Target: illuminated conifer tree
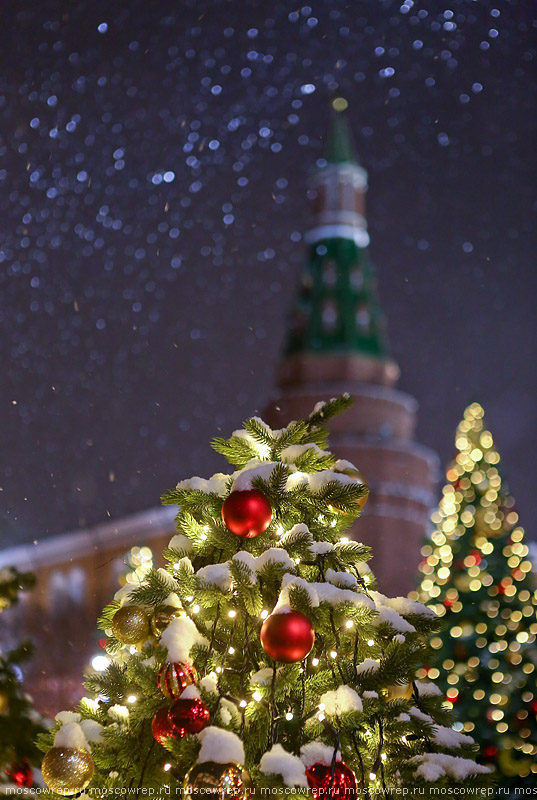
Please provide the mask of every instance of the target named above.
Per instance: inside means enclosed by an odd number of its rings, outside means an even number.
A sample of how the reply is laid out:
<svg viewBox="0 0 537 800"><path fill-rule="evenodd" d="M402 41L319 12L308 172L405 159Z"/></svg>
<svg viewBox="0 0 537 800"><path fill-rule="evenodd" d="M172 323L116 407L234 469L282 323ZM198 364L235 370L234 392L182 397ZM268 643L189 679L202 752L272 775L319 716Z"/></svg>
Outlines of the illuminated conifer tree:
<svg viewBox="0 0 537 800"><path fill-rule="evenodd" d="M518 785L516 780L537 781L537 721L536 636L537 632L535 578L513 500L502 481L498 466L500 459L491 434L485 427L482 407L474 402L466 410L456 433L457 454L449 468L441 502L433 518L436 528L422 551L424 558L420 566L422 578L419 590L411 596L424 602L444 618L445 624L441 633L431 641L437 659L423 672L438 680L455 712L461 729L471 733L481 745L482 760L494 763L504 779Z"/></svg>
<svg viewBox="0 0 537 800"><path fill-rule="evenodd" d="M353 464L336 458L327 448L326 421L350 404L349 396L318 404L308 418L275 431L258 418L250 419L228 439L216 438L212 446L229 460L231 471L183 480L163 497L166 503L178 506L177 531L163 555L168 567L149 571L139 583L127 582L104 611L100 623L107 636L108 667L86 676L88 694L74 712L59 712L54 729L40 738L43 779L55 797L79 795L83 790L100 795L138 792L207 799L207 795L249 800L253 786L259 795L298 792L319 800L388 798L392 790L422 800L471 786L475 792L490 785L490 769L474 762L474 738L453 729L439 689L430 681L415 681L416 671L427 656L426 643L439 627L433 611L405 597L389 598L376 591L374 577L368 566L369 549L345 535L367 500L367 490Z"/></svg>
<svg viewBox="0 0 537 800"><path fill-rule="evenodd" d="M33 768L39 764L39 752L35 744L36 736L44 730L43 721L34 708L32 699L25 693L21 682L22 676L20 664L29 658L32 652L31 643L23 642L14 648L6 651L1 648L3 635L0 639L0 795L5 793L6 787L31 787L34 782ZM18 602L20 592L32 588L34 584L34 576L30 573L22 573L12 567L0 569L0 614ZM3 617L0 621L0 632L5 633Z"/></svg>

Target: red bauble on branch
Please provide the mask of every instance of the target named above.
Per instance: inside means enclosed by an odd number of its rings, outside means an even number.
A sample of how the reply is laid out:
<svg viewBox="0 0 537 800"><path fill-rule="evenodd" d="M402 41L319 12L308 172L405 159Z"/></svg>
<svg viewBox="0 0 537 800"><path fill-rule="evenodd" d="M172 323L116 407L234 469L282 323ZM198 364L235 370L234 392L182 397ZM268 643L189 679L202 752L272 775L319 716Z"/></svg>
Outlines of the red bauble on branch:
<svg viewBox="0 0 537 800"><path fill-rule="evenodd" d="M343 762L335 762L333 782L332 779L332 766L328 765L317 763L306 769L306 777L314 798L322 800L338 798L342 800L356 796L357 790L357 786L356 777L352 770Z"/></svg>
<svg viewBox="0 0 537 800"><path fill-rule="evenodd" d="M160 744L163 744L163 742L167 737L174 736L175 734L168 717L168 707L163 707L153 716L151 726L154 739Z"/></svg>
<svg viewBox="0 0 537 800"><path fill-rule="evenodd" d="M285 613L275 613L268 617L262 625L260 633L261 643L264 650L274 660L285 663L291 663L300 661L308 655L312 648L315 640L315 634L313 626L309 619L300 612L293 610Z"/></svg>
<svg viewBox="0 0 537 800"><path fill-rule="evenodd" d="M25 759L6 769L6 773L9 779L19 787L31 787L33 784L33 771L31 766L27 760Z"/></svg>
<svg viewBox="0 0 537 800"><path fill-rule="evenodd" d="M166 696L177 699L188 685L194 684L198 680L198 675L194 665L179 662L171 663L168 662L163 665L158 675L158 686L162 693Z"/></svg>
<svg viewBox="0 0 537 800"><path fill-rule="evenodd" d="M240 491L233 491L225 500L222 507L222 518L227 528L236 535L245 538L253 538L264 532L270 524L272 517L272 508L267 498L261 491L254 489Z"/></svg>
<svg viewBox="0 0 537 800"><path fill-rule="evenodd" d="M210 716L210 712L203 702L199 698L185 699L178 698L172 705L168 711L168 719L173 730L175 736L181 738L189 733L192 734L198 733L209 724Z"/></svg>

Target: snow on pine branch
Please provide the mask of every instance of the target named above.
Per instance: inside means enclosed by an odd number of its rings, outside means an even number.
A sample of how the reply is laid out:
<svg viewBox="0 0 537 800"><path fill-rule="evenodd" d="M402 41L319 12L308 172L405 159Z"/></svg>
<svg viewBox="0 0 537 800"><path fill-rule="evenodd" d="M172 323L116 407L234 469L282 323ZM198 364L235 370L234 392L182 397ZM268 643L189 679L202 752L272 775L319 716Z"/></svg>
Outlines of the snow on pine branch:
<svg viewBox="0 0 537 800"><path fill-rule="evenodd" d="M363 708L362 700L356 691L346 684L342 684L335 690L331 690L321 695L319 706L327 716L339 716L342 714L355 711L362 712Z"/></svg>
<svg viewBox="0 0 537 800"><path fill-rule="evenodd" d="M201 742L201 747L197 759L197 763L212 762L223 764L234 762L244 765L245 759L245 755L243 743L239 737L230 731L214 726L210 726L199 733L198 737Z"/></svg>
<svg viewBox="0 0 537 800"><path fill-rule="evenodd" d="M261 759L259 768L261 772L267 775L280 775L285 785L289 787L293 787L298 786L307 787L308 785L303 762L296 756L286 752L280 744L274 744L270 751L265 752Z"/></svg>
<svg viewBox="0 0 537 800"><path fill-rule="evenodd" d="M444 777L449 777L459 781L463 781L474 775L490 773L490 768L478 764L472 760L438 753L425 753L427 754L416 755L411 759L411 763L418 765L414 775L423 779L428 782L434 782Z"/></svg>
<svg viewBox="0 0 537 800"><path fill-rule="evenodd" d="M188 616L181 616L171 621L161 635L161 643L167 648L168 654L168 661L173 662L181 662L185 663L189 661L190 651L194 645L208 646L208 641L198 630L194 622Z"/></svg>

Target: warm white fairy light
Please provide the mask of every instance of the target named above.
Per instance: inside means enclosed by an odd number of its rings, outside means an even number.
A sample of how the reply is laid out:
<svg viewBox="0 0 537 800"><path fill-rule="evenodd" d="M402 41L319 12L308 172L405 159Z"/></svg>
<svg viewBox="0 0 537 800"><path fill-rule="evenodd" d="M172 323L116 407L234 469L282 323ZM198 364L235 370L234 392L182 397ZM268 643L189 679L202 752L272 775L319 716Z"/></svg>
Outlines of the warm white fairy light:
<svg viewBox="0 0 537 800"><path fill-rule="evenodd" d="M233 655L235 652L235 648L233 647L229 647L228 649L228 653L231 655Z"/></svg>
<svg viewBox="0 0 537 800"><path fill-rule="evenodd" d="M200 539L203 540L207 540L207 538L208 538L206 533L202 533L201 535L200 533Z"/></svg>
<svg viewBox="0 0 537 800"><path fill-rule="evenodd" d="M330 654L330 655L332 659L336 659L338 654L337 655L337 651L333 650L332 650Z"/></svg>
<svg viewBox="0 0 537 800"><path fill-rule="evenodd" d="M276 529L276 533L278 536L282 536L284 532L284 529L282 525L279 525Z"/></svg>
<svg viewBox="0 0 537 800"><path fill-rule="evenodd" d="M367 643L370 647L374 646L375 642L373 639L369 639Z"/></svg>
<svg viewBox="0 0 537 800"><path fill-rule="evenodd" d="M137 651L137 650L136 646L132 645L134 646L130 646L129 651L131 655L136 653Z"/></svg>
<svg viewBox="0 0 537 800"><path fill-rule="evenodd" d="M192 602L194 598L193 596L187 596L186 599L187 602Z"/></svg>
<svg viewBox="0 0 537 800"><path fill-rule="evenodd" d="M349 629L353 627L354 623L352 620L347 620L345 624L348 629L349 627Z"/></svg>
<svg viewBox="0 0 537 800"><path fill-rule="evenodd" d="M370 780L376 780L376 773L372 772L370 772L369 776Z"/></svg>
<svg viewBox="0 0 537 800"><path fill-rule="evenodd" d="M222 667L218 666L216 669L216 673L219 674L223 673L222 672Z"/></svg>
<svg viewBox="0 0 537 800"><path fill-rule="evenodd" d="M200 608L199 604L195 604L192 609L192 613L196 614L199 613L200 609Z"/></svg>
<svg viewBox="0 0 537 800"><path fill-rule="evenodd" d="M262 619L266 619L268 617L269 613L266 609L263 609L261 612L260 616Z"/></svg>
<svg viewBox="0 0 537 800"><path fill-rule="evenodd" d="M387 757L386 753L382 752L381 755L381 759L382 761L386 761Z"/></svg>
<svg viewBox="0 0 537 800"><path fill-rule="evenodd" d="M324 711L326 707L324 703L319 703L318 708L320 711Z"/></svg>
<svg viewBox="0 0 537 800"><path fill-rule="evenodd" d="M252 695L253 699L257 702L258 702L262 699L262 695L259 691L255 691Z"/></svg>
<svg viewBox="0 0 537 800"><path fill-rule="evenodd" d="M136 695L129 695L127 698L127 702L131 704L135 703L137 699Z"/></svg>
<svg viewBox="0 0 537 800"><path fill-rule="evenodd" d="M228 613L228 617L233 618L235 618L237 612L233 609L231 609Z"/></svg>
<svg viewBox="0 0 537 800"><path fill-rule="evenodd" d="M285 719L288 721L292 720L293 718L293 713L291 712L287 712L285 715Z"/></svg>
<svg viewBox="0 0 537 800"><path fill-rule="evenodd" d="M341 543L348 543L350 541L348 537L341 537L340 540Z"/></svg>
<svg viewBox="0 0 537 800"><path fill-rule="evenodd" d="M314 657L311 662L314 667L318 666L319 664L320 663L318 658Z"/></svg>
<svg viewBox="0 0 537 800"><path fill-rule="evenodd" d="M105 671L111 662L110 663L110 659L103 655L97 655L92 658L91 665L93 669L99 672Z"/></svg>
<svg viewBox="0 0 537 800"><path fill-rule="evenodd" d="M241 700L239 704L239 705L241 708L245 708L247 705L247 704L246 700Z"/></svg>
<svg viewBox="0 0 537 800"><path fill-rule="evenodd" d="M319 712L317 716L317 717L319 721L323 721L325 718L325 714L323 712Z"/></svg>
<svg viewBox="0 0 537 800"><path fill-rule="evenodd" d="M170 770L172 766L172 764L168 762L164 764L163 769L166 772Z"/></svg>

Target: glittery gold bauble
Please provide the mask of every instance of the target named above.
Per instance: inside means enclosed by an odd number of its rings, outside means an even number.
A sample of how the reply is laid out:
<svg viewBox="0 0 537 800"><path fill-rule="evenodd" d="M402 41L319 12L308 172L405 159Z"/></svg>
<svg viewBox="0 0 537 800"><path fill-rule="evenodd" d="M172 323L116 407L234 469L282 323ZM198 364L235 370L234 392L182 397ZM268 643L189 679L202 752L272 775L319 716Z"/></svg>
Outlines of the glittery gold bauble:
<svg viewBox="0 0 537 800"><path fill-rule="evenodd" d="M251 780L248 771L242 766L233 762L222 764L209 761L193 766L186 775L184 785L184 793L198 800L207 800L207 794L214 800L224 800L231 797L243 800L251 793Z"/></svg>
<svg viewBox="0 0 537 800"><path fill-rule="evenodd" d="M412 683L405 683L403 684L396 684L386 687L385 692L388 700L393 700L402 699L411 700L413 693L413 687Z"/></svg>
<svg viewBox="0 0 537 800"><path fill-rule="evenodd" d="M9 698L7 694L3 692L0 692L0 715L4 715L8 713L9 709Z"/></svg>
<svg viewBox="0 0 537 800"><path fill-rule="evenodd" d="M111 626L113 633L117 640L123 644L130 645L134 645L148 637L149 633L149 618L146 612L142 607L134 605L122 606L114 615Z"/></svg>
<svg viewBox="0 0 537 800"><path fill-rule="evenodd" d="M172 620L184 614L184 612L180 609L170 605L160 605L155 611L151 619L151 630L154 636L160 637L163 632Z"/></svg>
<svg viewBox="0 0 537 800"><path fill-rule="evenodd" d="M48 751L43 760L41 767L43 779L46 785L55 792L62 795L74 795L83 791L91 781L94 771L94 762L89 752L83 748L61 747L54 747Z"/></svg>

